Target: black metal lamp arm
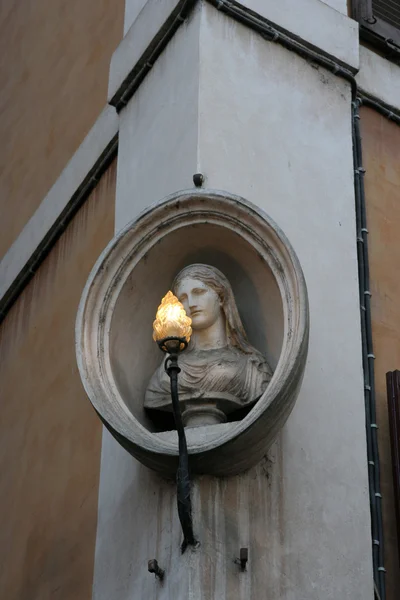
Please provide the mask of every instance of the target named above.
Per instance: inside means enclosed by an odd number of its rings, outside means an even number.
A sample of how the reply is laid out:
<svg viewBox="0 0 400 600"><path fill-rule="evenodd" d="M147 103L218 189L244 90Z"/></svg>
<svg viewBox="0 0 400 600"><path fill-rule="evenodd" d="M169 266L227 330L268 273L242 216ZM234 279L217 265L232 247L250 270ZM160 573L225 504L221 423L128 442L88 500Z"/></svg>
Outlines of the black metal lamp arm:
<svg viewBox="0 0 400 600"><path fill-rule="evenodd" d="M170 378L173 412L179 440L179 460L176 478L177 478L177 501L178 513L184 536L184 539L181 548L183 554L188 545L197 546L197 541L194 536L192 518L191 493L191 484L189 474L189 463L186 437L179 403L178 388L178 375L180 371L178 364L178 354L172 352L167 358L165 362L165 369Z"/></svg>

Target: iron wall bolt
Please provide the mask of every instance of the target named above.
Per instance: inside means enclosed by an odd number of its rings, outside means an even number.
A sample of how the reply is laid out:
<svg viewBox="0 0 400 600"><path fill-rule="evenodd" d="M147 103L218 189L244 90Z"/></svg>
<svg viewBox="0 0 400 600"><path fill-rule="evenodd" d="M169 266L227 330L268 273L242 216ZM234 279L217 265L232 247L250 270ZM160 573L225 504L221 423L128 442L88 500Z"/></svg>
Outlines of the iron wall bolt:
<svg viewBox="0 0 400 600"><path fill-rule="evenodd" d="M236 564L240 565L241 571L245 571L248 560L248 548L244 547L245 548L240 548L240 552L239 557L234 560L235 564Z"/></svg>
<svg viewBox="0 0 400 600"><path fill-rule="evenodd" d="M199 173L197 173L193 175L193 181L195 186L198 187L202 187L202 186L204 182L204 178L203 174Z"/></svg>
<svg viewBox="0 0 400 600"><path fill-rule="evenodd" d="M240 551L240 565L243 572L246 568L246 567L248 560L248 548L241 548Z"/></svg>
<svg viewBox="0 0 400 600"><path fill-rule="evenodd" d="M161 581L163 580L165 575L165 571L159 567L158 562L156 559L152 559L148 561L148 570L150 573L154 573L156 577L157 578Z"/></svg>

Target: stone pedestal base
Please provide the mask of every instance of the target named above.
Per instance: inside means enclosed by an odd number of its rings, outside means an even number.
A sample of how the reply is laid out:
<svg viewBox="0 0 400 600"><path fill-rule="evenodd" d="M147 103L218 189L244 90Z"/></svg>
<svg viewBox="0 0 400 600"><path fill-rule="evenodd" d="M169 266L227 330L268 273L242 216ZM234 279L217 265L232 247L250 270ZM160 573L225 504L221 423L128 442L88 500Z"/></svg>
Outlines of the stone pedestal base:
<svg viewBox="0 0 400 600"><path fill-rule="evenodd" d="M185 427L189 428L219 424L226 422L227 418L225 414L215 406L208 404L201 404L203 405L190 406L186 408L182 414L182 417Z"/></svg>

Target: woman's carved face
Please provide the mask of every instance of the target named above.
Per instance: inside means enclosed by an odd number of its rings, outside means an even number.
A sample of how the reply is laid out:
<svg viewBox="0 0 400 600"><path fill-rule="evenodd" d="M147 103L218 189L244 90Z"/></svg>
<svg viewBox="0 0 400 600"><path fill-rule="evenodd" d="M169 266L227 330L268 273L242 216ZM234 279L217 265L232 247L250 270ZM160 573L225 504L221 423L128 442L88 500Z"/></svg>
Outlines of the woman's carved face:
<svg viewBox="0 0 400 600"><path fill-rule="evenodd" d="M188 277L183 279L178 285L176 289L176 295L184 307L187 314L192 320L192 326L193 330L206 329L213 325L221 316L221 303L218 295L215 291L199 280Z"/></svg>

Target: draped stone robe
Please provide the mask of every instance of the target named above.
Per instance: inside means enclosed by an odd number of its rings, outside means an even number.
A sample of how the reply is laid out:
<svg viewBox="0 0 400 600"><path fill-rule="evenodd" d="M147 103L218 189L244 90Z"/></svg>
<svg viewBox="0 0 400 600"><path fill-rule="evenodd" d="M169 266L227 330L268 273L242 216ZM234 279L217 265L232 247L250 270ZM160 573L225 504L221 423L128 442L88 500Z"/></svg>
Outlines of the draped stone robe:
<svg viewBox="0 0 400 600"><path fill-rule="evenodd" d="M265 390L272 376L272 371L265 359L257 352L246 354L233 346L226 346L218 349L205 350L187 349L179 355L179 365L181 369L178 379L179 398L181 403L205 403L209 402L215 405L226 414L255 402ZM164 360L150 380L145 397L144 408L171 411L172 406L169 375L164 371Z"/></svg>

